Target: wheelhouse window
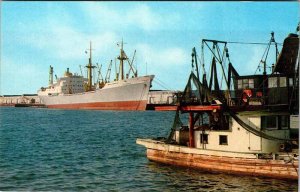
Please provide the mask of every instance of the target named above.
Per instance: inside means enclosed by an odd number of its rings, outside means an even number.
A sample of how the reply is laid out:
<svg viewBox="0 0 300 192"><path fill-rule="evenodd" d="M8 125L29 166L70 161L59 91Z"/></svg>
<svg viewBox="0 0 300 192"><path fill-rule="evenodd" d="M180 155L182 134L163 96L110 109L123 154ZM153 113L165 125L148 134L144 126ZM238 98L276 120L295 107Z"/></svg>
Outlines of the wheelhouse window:
<svg viewBox="0 0 300 192"><path fill-rule="evenodd" d="M293 78L289 78L289 86L292 87L293 85Z"/></svg>
<svg viewBox="0 0 300 192"><path fill-rule="evenodd" d="M284 87L287 87L287 77L270 77L268 80L268 88Z"/></svg>
<svg viewBox="0 0 300 192"><path fill-rule="evenodd" d="M203 144L208 144L208 134L200 134L200 143Z"/></svg>
<svg viewBox="0 0 300 192"><path fill-rule="evenodd" d="M219 145L228 145L228 140L227 135L219 135Z"/></svg>
<svg viewBox="0 0 300 192"><path fill-rule="evenodd" d="M254 79L249 79L249 88L254 88Z"/></svg>
<svg viewBox="0 0 300 192"><path fill-rule="evenodd" d="M286 77L280 77L279 79L280 87L286 87L287 86Z"/></svg>
<svg viewBox="0 0 300 192"><path fill-rule="evenodd" d="M243 85L242 80L238 80L238 89L242 89L243 87Z"/></svg>
<svg viewBox="0 0 300 192"><path fill-rule="evenodd" d="M270 77L268 80L268 87L271 88L277 87L277 77Z"/></svg>
<svg viewBox="0 0 300 192"><path fill-rule="evenodd" d="M264 129L277 129L277 116L261 116L261 127Z"/></svg>
<svg viewBox="0 0 300 192"><path fill-rule="evenodd" d="M289 125L289 116L285 115L283 116L279 116L280 124L280 128L283 129L287 129Z"/></svg>
<svg viewBox="0 0 300 192"><path fill-rule="evenodd" d="M254 88L254 79L239 79L238 82L238 89L243 89Z"/></svg>

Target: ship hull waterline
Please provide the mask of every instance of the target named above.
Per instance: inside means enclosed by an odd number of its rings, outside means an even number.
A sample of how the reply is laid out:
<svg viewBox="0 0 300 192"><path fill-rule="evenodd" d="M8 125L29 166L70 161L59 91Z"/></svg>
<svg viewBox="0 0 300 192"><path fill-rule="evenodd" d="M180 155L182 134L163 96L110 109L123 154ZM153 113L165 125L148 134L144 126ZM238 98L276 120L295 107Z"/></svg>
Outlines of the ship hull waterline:
<svg viewBox="0 0 300 192"><path fill-rule="evenodd" d="M146 109L146 107L147 101L122 101L116 102L100 102L86 103L66 104L47 105L48 108L63 109L79 109L98 110L135 110L142 111Z"/></svg>
<svg viewBox="0 0 300 192"><path fill-rule="evenodd" d="M181 150L168 150L172 148L175 149L179 147L174 145L158 144L154 145L161 145L156 148L147 148L147 158L152 161L164 164L172 165L176 166L193 168L213 172L219 172L232 174L237 175L259 176L272 178L292 180L298 180L298 161L290 162L286 162L283 160L259 159L252 159L240 157L232 157L209 155L205 154L185 153L190 148L184 147L185 152L181 152ZM145 146L143 142L137 141L137 143Z"/></svg>

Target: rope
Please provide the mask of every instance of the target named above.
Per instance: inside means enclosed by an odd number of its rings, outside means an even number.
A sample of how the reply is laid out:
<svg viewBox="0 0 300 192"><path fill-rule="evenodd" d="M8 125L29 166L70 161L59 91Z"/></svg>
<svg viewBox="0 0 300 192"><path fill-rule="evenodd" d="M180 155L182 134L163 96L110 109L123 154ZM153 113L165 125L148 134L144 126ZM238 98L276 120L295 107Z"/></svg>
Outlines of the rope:
<svg viewBox="0 0 300 192"><path fill-rule="evenodd" d="M243 44L258 45L267 45L270 43L266 43L252 42L228 42L226 43L235 44ZM278 43L276 44L281 46L284 44L282 43Z"/></svg>
<svg viewBox="0 0 300 192"><path fill-rule="evenodd" d="M170 89L169 89L168 85L166 85L163 81L159 80L157 77L152 81L154 82L161 86L163 88L167 90L172 90ZM164 84L164 85L163 86L163 84Z"/></svg>

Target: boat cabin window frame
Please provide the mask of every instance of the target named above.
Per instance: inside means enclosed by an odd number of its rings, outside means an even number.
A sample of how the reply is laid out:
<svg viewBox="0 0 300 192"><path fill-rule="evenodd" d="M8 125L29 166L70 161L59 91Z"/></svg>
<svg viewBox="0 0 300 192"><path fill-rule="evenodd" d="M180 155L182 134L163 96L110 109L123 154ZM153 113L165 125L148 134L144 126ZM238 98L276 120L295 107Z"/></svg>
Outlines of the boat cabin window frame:
<svg viewBox="0 0 300 192"><path fill-rule="evenodd" d="M281 87L279 88L287 87L287 85L288 81L286 76L282 77L269 77L268 80L268 88L276 88ZM289 79L289 83L290 85L290 81Z"/></svg>
<svg viewBox="0 0 300 192"><path fill-rule="evenodd" d="M252 89L254 88L254 79L249 79L249 88Z"/></svg>
<svg viewBox="0 0 300 192"><path fill-rule="evenodd" d="M285 77L279 77L279 87L287 87L287 78Z"/></svg>
<svg viewBox="0 0 300 192"><path fill-rule="evenodd" d="M219 135L219 145L228 145L228 135Z"/></svg>
<svg viewBox="0 0 300 192"><path fill-rule="evenodd" d="M254 89L255 85L254 87L254 78L246 78L244 79L238 79L238 89Z"/></svg>
<svg viewBox="0 0 300 192"><path fill-rule="evenodd" d="M274 130L278 129L278 117L274 115L270 115L272 116L261 116L261 129L266 130Z"/></svg>
<svg viewBox="0 0 300 192"><path fill-rule="evenodd" d="M289 115L272 115L270 116L261 116L261 128L264 130L282 130L289 129L289 120L290 122L289 117L290 119ZM273 125L276 124L276 126Z"/></svg>
<svg viewBox="0 0 300 192"><path fill-rule="evenodd" d="M208 144L208 134L205 133L201 133L200 136L200 143L203 144Z"/></svg>
<svg viewBox="0 0 300 192"><path fill-rule="evenodd" d="M269 78L268 79L268 88L273 88L277 87L278 81L277 77L271 77Z"/></svg>
<svg viewBox="0 0 300 192"><path fill-rule="evenodd" d="M289 87L292 87L294 84L293 78L289 78Z"/></svg>
<svg viewBox="0 0 300 192"><path fill-rule="evenodd" d="M276 115L270 115L266 116L261 116L261 128L265 130L274 130L279 129L278 116Z"/></svg>
<svg viewBox="0 0 300 192"><path fill-rule="evenodd" d="M289 115L280 115L282 116L278 116L278 122L279 120L278 124L280 125L279 129L284 129L282 130L289 129L289 125L290 117Z"/></svg>

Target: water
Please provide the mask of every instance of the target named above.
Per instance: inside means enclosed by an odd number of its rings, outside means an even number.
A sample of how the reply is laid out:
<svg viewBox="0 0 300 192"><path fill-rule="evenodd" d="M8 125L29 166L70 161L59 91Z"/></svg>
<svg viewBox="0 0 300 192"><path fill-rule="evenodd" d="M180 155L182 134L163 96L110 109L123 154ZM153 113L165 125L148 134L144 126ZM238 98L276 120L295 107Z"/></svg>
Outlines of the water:
<svg viewBox="0 0 300 192"><path fill-rule="evenodd" d="M174 117L174 112L156 112L152 111L138 112L90 111L57 110L25 108L11 108L1 107L0 115L0 191L19 191L23 190L36 191L48 190L46 191L60 191L297 191L298 186L297 182L291 182L273 179L268 179L256 177L236 176L217 173L211 173L190 169L158 164L147 160L144 147L134 144L137 137L150 137L167 136Z"/></svg>

